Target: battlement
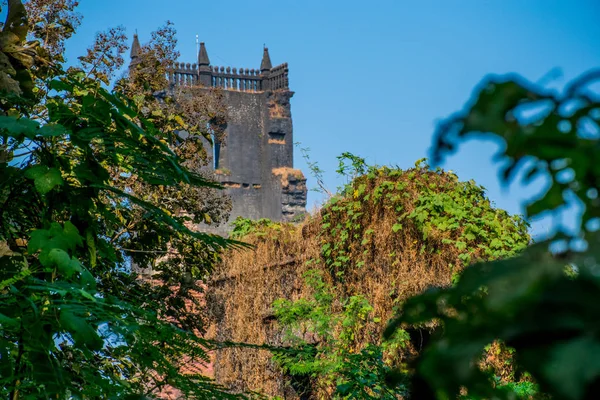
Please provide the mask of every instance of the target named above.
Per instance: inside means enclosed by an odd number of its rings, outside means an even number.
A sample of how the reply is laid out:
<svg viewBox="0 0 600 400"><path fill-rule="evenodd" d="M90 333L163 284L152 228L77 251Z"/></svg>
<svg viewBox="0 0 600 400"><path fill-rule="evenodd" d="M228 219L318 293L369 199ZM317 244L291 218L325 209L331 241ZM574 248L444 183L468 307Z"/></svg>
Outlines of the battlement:
<svg viewBox="0 0 600 400"><path fill-rule="evenodd" d="M262 72L257 69L222 67L224 66L208 66L209 78L210 84L205 86L237 91L252 92L257 92L269 90L289 90L288 65L286 62L266 72ZM197 64L183 63L177 62L172 67L167 70L167 77L169 82L176 87L181 86L192 86L203 84L201 81L200 69Z"/></svg>
<svg viewBox="0 0 600 400"><path fill-rule="evenodd" d="M252 92L259 92L281 90L289 90L289 71L287 62L272 68L268 47L264 47L263 58L259 69L254 69L217 66L212 66L204 43L201 43L197 63L190 63L176 62L167 69L167 78L172 87L191 86L200 86L218 88L231 91ZM138 63L138 55L140 47L138 39L136 34L132 48L130 69Z"/></svg>

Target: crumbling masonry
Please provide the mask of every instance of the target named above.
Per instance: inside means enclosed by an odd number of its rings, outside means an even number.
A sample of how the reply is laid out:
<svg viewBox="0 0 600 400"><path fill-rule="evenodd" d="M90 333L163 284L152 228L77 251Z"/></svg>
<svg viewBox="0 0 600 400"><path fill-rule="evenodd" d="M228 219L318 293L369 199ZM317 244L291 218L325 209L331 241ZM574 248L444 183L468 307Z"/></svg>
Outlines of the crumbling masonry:
<svg viewBox="0 0 600 400"><path fill-rule="evenodd" d="M305 178L300 170L293 169L293 133L290 100L294 93L288 89L288 63L272 67L268 49L264 48L260 69L250 69L212 66L204 43L200 43L197 64L176 62L168 71L167 76L172 88L184 85L223 89L224 97L228 110L227 138L224 146L216 145L214 167L217 178L231 197L233 207L230 217L230 222L239 216L253 219L268 218L275 221L292 221L305 213L307 191ZM135 34L131 52L131 66L137 64L140 47L138 38ZM208 230L223 235L231 228L228 223Z"/></svg>

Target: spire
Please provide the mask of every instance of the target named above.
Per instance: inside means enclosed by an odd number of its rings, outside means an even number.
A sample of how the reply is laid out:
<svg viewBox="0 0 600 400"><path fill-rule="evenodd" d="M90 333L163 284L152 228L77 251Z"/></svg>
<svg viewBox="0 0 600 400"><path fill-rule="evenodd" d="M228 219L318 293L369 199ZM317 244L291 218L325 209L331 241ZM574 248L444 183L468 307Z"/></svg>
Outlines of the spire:
<svg viewBox="0 0 600 400"><path fill-rule="evenodd" d="M266 72L272 69L272 65L268 49L269 48L265 47L264 48L263 56L260 69L261 73Z"/></svg>
<svg viewBox="0 0 600 400"><path fill-rule="evenodd" d="M138 57L140 52L141 47L137 33L133 35L133 41L131 49L130 58L131 56L132 61Z"/></svg>
<svg viewBox="0 0 600 400"><path fill-rule="evenodd" d="M201 66L206 66L210 65L210 62L204 42L200 42L200 49L198 55L198 65Z"/></svg>

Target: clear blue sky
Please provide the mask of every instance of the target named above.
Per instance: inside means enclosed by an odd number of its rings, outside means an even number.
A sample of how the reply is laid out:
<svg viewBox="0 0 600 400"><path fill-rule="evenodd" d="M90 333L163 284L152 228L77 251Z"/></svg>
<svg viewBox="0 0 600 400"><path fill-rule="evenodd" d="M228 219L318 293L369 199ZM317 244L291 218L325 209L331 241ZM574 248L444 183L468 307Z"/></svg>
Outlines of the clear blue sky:
<svg viewBox="0 0 600 400"><path fill-rule="evenodd" d="M600 66L600 0L495 0L382 1L328 0L231 1L171 0L81 0L80 11L85 18L78 34L67 44L69 61L73 63L91 42L96 32L117 25L124 25L130 35L137 29L142 41L147 40L150 32L169 19L176 24L182 61L195 62L195 35L205 42L213 65L257 68L260 64L263 42L269 47L273 63L289 62L290 86L296 93L292 101L295 140L311 148L311 156L326 172L326 182L332 189L341 183L335 177L336 156L346 150L364 157L371 163L396 164L406 169L428 154L436 121L462 108L476 85L487 73L516 72L536 81L557 66L564 74L551 85L557 87L592 67ZM541 181L529 189L514 186L506 192L497 184L497 166L490 160L497 147L494 143L473 141L461 147L459 152L444 163L443 167L454 170L462 180L474 179L488 189L489 196L497 205L514 213L520 213L522 200L541 186ZM549 225L548 221L534 225L534 233L542 235ZM294 164L308 173L306 165L297 151ZM321 199L313 192L309 197L309 208ZM309 177L309 187L314 187L314 180Z"/></svg>

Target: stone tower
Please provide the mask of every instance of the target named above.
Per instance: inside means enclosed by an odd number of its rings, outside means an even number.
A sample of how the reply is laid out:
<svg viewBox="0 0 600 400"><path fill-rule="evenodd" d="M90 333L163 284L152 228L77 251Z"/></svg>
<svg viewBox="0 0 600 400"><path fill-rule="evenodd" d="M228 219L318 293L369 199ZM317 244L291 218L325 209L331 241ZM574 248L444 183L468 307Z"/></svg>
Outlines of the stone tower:
<svg viewBox="0 0 600 400"><path fill-rule="evenodd" d="M260 69L236 68L211 65L205 43L200 43L197 64L176 62L167 72L167 77L172 87L187 85L222 89L228 113L226 145L216 148L214 164L216 176L232 199L233 206L230 222L239 216L253 219L268 218L275 221L291 221L302 216L306 211L306 179L300 170L293 169L293 133L290 100L294 93L289 88L287 62L273 68L268 49L264 48ZM229 223L207 229L213 233L224 234L232 228ZM132 64L136 64L139 44L136 34L132 48Z"/></svg>

